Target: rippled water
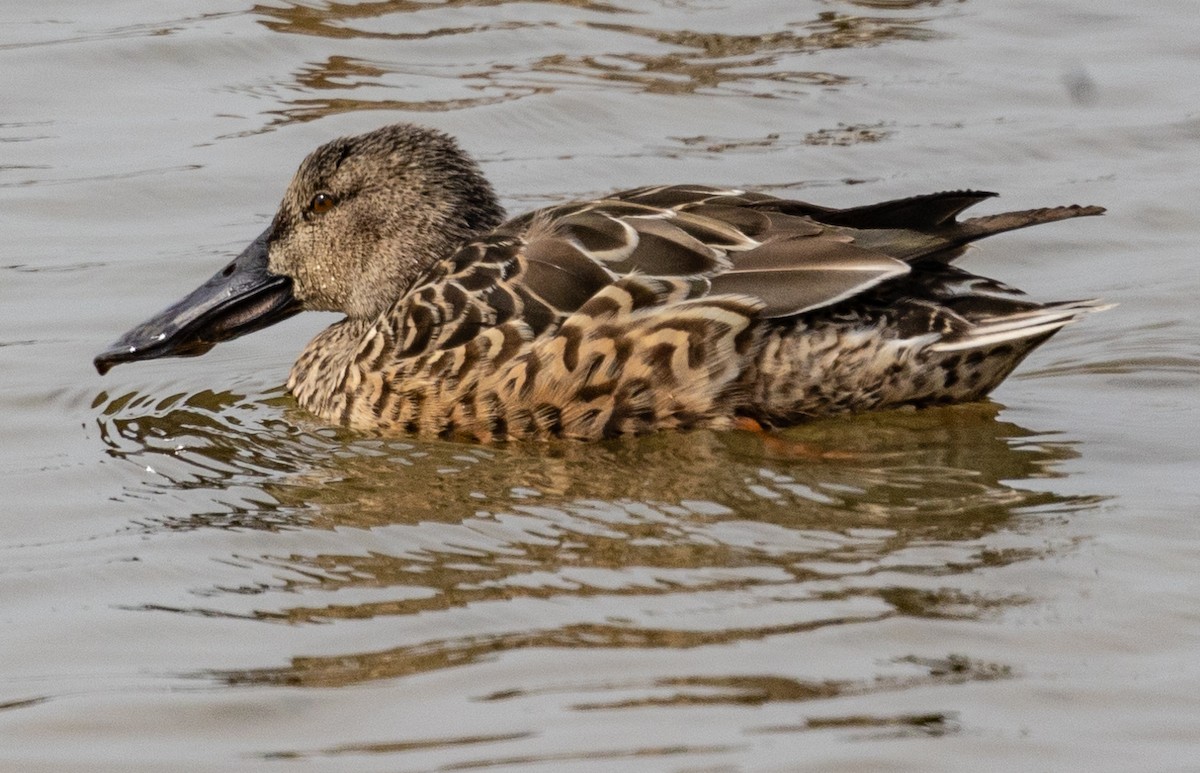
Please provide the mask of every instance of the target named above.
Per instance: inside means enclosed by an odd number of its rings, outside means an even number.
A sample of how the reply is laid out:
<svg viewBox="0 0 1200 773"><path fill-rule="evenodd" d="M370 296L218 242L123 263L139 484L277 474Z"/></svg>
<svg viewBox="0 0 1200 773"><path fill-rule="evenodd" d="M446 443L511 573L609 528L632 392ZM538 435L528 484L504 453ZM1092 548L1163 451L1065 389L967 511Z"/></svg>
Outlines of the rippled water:
<svg viewBox="0 0 1200 773"><path fill-rule="evenodd" d="M7 76L0 122L0 495L0 768L15 770L738 770L1193 770L1200 758L1199 395L1195 170L1200 159L1200 21L1186 0L1121 5L1069 0L928 0L433 2L188 3L187 15L133 0L100 4L49 2L0 9L0 65ZM652 182L732 183L843 206L945 188L999 189L1004 207L1103 203L1110 215L990 239L966 264L1050 299L1102 296L1121 305L1069 328L1037 353L985 404L825 420L769 437L701 431L590 445L560 443L482 447L359 435L321 426L295 407L279 386L300 347L333 316L309 315L195 358L125 366L101 379L89 359L120 332L192 287L263 228L299 159L320 141L401 119L445 128L478 156L512 211Z"/></svg>

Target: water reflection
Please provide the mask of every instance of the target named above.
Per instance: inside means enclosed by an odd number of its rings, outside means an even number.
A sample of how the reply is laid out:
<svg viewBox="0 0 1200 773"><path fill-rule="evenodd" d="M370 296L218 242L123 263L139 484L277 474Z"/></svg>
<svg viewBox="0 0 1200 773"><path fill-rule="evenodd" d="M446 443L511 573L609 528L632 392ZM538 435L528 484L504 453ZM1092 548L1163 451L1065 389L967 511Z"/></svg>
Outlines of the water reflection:
<svg viewBox="0 0 1200 773"><path fill-rule="evenodd" d="M99 435L109 456L135 465L145 473L141 481L125 491L125 498L136 500L189 493L181 515L165 515L143 524L146 529L237 528L270 529L301 524L306 519L303 510L283 507L261 487L271 476L293 473L304 468L310 455L331 454L336 432L306 431L271 414L270 410L285 402L281 388L272 392L250 395L205 390L193 393L178 392L164 397L155 392L99 393L93 401Z"/></svg>
<svg viewBox="0 0 1200 773"><path fill-rule="evenodd" d="M693 9L679 21L716 27L679 29L640 26L643 13L619 5L581 0L551 0L539 3L466 0L436 3L396 1L254 7L250 13L273 32L343 41L336 54L297 68L284 88L299 93L268 112L278 117L272 125L309 121L328 115L364 109L419 112L466 109L563 89L616 88L648 93L785 98L804 94L814 87L839 86L856 82L855 77L801 66L811 53L832 49L871 47L891 42L928 40L940 37L931 27L932 17L904 13L921 7L927 14L940 3L914 0L855 3L884 13L873 15L821 10L780 27L732 33L723 8ZM379 42L405 42L408 61L396 61Z"/></svg>
<svg viewBox="0 0 1200 773"><path fill-rule="evenodd" d="M1094 505L1099 499L1028 489L1028 481L1055 477L1055 464L1075 455L1069 444L998 419L994 403L820 421L766 439L749 433L673 433L593 445L562 443L481 447L354 435L312 426L281 396L202 392L158 399L137 393L96 398L101 434L109 454L153 472L130 497L192 496L190 511L141 523L151 533L213 529L257 529L252 552L220 557L246 567L246 583L201 589L202 605L177 608L148 603L144 609L292 624L369 625L408 621L373 631L374 648L328 656L297 656L281 667L217 673L226 682L334 686L398 677L489 660L504 652L550 648L682 650L806 634L829 626L866 625L896 617L974 619L1027 600L1019 595L980 593L959 582L976 570L1044 556L1055 547L1038 536L1021 538L1038 519ZM667 696L636 699L654 702L797 700L804 694L849 693L1003 676L1003 665L924 663L845 684L713 683L698 675L670 674L638 687ZM572 685L561 689L602 695L577 701L580 709L622 705L625 687Z"/></svg>
<svg viewBox="0 0 1200 773"><path fill-rule="evenodd" d="M776 701L798 702L891 691L927 686L1009 678L1012 673L1008 667L957 656L939 659L916 658L912 656L898 659L897 664L914 666L914 673L882 676L873 679L808 681L770 676L696 677L659 679L655 682L656 694L618 702L580 703L574 707L581 710L673 705L709 705L718 704L754 706ZM863 722L867 727L882 724L911 724L928 729L931 724L944 727L947 715L921 715L919 719L911 716ZM786 732L824 726L824 722L811 720L802 727L759 727L756 732ZM519 692L484 696L489 702L523 697Z"/></svg>
<svg viewBox="0 0 1200 773"><path fill-rule="evenodd" d="M347 26L350 21L370 20L396 13L406 13L461 9L469 7L485 7L511 4L513 0L445 0L436 3L407 0L384 0L377 2L339 3L316 7L298 4L282 7L255 5L250 12L264 18L263 24L276 32L311 35L334 38L359 37L373 37L384 34ZM618 6L586 0L525 0L521 0L522 4L562 6L603 13L617 13L627 10ZM387 37L399 37L404 33L389 33Z"/></svg>

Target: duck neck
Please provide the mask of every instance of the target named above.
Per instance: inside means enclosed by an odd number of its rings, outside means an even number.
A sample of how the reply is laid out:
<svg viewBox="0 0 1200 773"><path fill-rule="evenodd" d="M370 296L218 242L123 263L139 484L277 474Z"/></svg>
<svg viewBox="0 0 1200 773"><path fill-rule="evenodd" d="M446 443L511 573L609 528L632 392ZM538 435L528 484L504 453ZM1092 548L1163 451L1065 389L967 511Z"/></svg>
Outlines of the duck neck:
<svg viewBox="0 0 1200 773"><path fill-rule="evenodd" d="M347 317L325 329L311 340L293 365L286 385L302 407L321 418L332 423L340 423L347 408L347 391L344 387L345 380L354 370L351 366L354 362L359 346L371 324L370 320Z"/></svg>

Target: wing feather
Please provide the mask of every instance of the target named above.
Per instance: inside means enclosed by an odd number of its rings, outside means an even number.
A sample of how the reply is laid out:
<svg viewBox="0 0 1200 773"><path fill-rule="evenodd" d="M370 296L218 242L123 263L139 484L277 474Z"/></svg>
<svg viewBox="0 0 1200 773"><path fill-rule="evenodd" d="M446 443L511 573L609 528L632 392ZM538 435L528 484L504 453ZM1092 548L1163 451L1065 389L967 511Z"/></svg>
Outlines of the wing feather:
<svg viewBox="0 0 1200 773"><path fill-rule="evenodd" d="M907 274L911 269L906 263L881 253L861 248L851 243L811 237L773 241L737 256L732 270L711 279L712 292L738 294L761 298L766 304L762 315L769 318L790 316L833 304L863 292L887 280Z"/></svg>
<svg viewBox="0 0 1200 773"><path fill-rule="evenodd" d="M994 194L977 191L950 191L846 209L833 209L754 192L697 185L639 187L589 202L573 202L539 210L508 221L490 236L465 247L449 260L445 274L482 303L497 305L493 314L476 315L469 302L455 296L442 299L446 312L434 316L442 326L457 339L472 327L523 315L536 332L559 324L585 307L589 313L611 308L617 298L640 297L634 305L672 307L685 299L716 295L758 299L762 318L784 318L837 304L909 275L911 282L933 281L930 266L945 263L960 254L967 242L1004 230L1099 212L1094 208L1054 208L959 221L955 218L968 207ZM978 292L949 302L953 305L980 305ZM466 315L465 325L455 328L452 319ZM1039 320L1039 324L1057 324L1058 318ZM902 280L895 286L900 293L907 284ZM1008 332L992 328L992 336Z"/></svg>

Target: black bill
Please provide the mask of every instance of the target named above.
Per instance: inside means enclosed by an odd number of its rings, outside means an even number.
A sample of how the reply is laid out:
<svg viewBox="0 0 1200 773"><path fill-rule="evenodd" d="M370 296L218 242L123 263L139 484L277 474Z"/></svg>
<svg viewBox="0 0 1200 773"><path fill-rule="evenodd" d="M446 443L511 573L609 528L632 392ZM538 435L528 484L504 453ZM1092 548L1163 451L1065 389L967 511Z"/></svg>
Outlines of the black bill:
<svg viewBox="0 0 1200 773"><path fill-rule="evenodd" d="M174 356L197 356L205 353L217 343L259 330L294 315L301 308L292 294L292 279L267 272L269 227L235 259L192 293L127 333L93 360L101 376L118 363Z"/></svg>

